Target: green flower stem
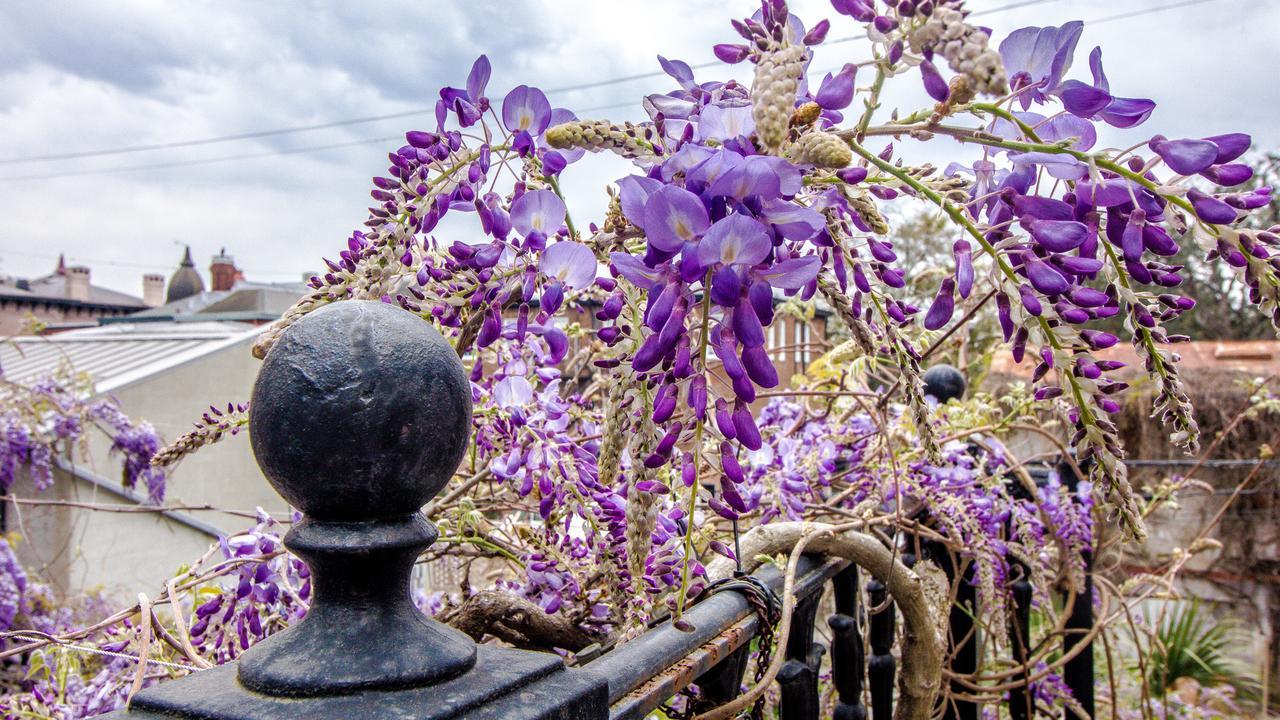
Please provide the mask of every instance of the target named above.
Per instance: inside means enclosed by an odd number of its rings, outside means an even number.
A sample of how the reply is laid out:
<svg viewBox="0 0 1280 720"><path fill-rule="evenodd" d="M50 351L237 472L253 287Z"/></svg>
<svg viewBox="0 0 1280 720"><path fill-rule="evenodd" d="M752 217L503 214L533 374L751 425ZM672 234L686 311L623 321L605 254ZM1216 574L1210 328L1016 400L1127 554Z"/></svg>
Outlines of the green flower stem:
<svg viewBox="0 0 1280 720"><path fill-rule="evenodd" d="M987 255L991 257L1003 275L1013 284L1022 284L1020 280L1007 259L1000 255L964 212L961 208L950 202L933 190L890 163L881 159L851 139L850 145L854 152L875 166L881 171L894 177L937 206L978 243ZM1066 371L1059 374L1066 379L1081 415L1081 422L1086 425L1096 425L1096 419L1092 410L1085 401L1084 392L1073 375ZM1063 350L1062 345L1044 318L1038 316L1037 321L1045 338L1055 350Z"/></svg>
<svg viewBox="0 0 1280 720"><path fill-rule="evenodd" d="M1102 247L1107 256L1110 263L1117 272L1117 280L1124 289L1133 292L1127 272L1123 268L1110 243L1103 242L1098 245ZM1154 339L1149 329L1134 322L1134 331L1141 335L1142 341L1148 352L1154 359L1159 357ZM1162 379L1168 379L1168 374L1164 362L1153 363Z"/></svg>
<svg viewBox="0 0 1280 720"><path fill-rule="evenodd" d="M865 109L857 125L857 135L860 136L867 131L874 113L880 106L879 99L887 74L887 67L888 59L877 59L876 66L876 75L870 88L869 97L864 101Z"/></svg>
<svg viewBox="0 0 1280 720"><path fill-rule="evenodd" d="M696 423L693 449L694 457L695 479L689 490L689 496L686 509L686 530L683 542L683 555L680 586L673 618L680 619L687 601L691 560L693 555L694 514L700 484L698 480L705 421L699 418ZM699 344L699 369L705 373L707 352L709 345L711 301L709 290L704 290L701 305L701 328ZM704 288L710 288L711 271L708 271L703 280Z"/></svg>
<svg viewBox="0 0 1280 720"><path fill-rule="evenodd" d="M571 215L567 209L567 200L562 192L556 177L552 176L544 176L550 187L561 200L566 203L566 224L570 234L571 239L578 239L579 235L572 219Z"/></svg>
<svg viewBox="0 0 1280 720"><path fill-rule="evenodd" d="M1011 112L995 104L983 103L973 103L968 106L971 110L993 114L1017 125L1022 132L1034 142L1042 142L1038 135L1032 127L1017 117Z"/></svg>
<svg viewBox="0 0 1280 720"><path fill-rule="evenodd" d="M458 544L471 544L494 552L524 568L524 565L519 558L504 548L484 538L477 536L443 536L438 539L439 542Z"/></svg>

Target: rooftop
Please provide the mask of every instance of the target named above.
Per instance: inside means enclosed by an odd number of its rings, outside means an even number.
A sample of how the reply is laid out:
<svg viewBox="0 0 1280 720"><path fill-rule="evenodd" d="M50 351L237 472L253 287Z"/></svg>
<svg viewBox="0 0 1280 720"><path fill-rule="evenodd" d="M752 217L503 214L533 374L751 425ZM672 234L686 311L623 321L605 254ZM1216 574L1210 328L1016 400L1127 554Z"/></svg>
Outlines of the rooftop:
<svg viewBox="0 0 1280 720"><path fill-rule="evenodd" d="M145 308L143 300L137 297L92 284L88 284L88 295L86 300L73 300L67 288L68 276L66 263L60 257L58 265L52 273L32 279L0 282L0 297L37 302L49 301L130 308Z"/></svg>
<svg viewBox="0 0 1280 720"><path fill-rule="evenodd" d="M168 321L183 322L231 321L259 323L273 321L281 316L309 291L304 283L259 283L240 280L230 290L216 291L205 291L130 315L126 318L103 318L104 324Z"/></svg>
<svg viewBox="0 0 1280 720"><path fill-rule="evenodd" d="M5 379L16 382L28 382L56 370L67 362L76 370L91 374L98 392L108 392L160 371L169 369L232 345L250 342L261 330L252 324L232 322L160 322L134 323L124 322L65 332L47 337L18 337L0 345L0 365Z"/></svg>
<svg viewBox="0 0 1280 720"><path fill-rule="evenodd" d="M1217 340L1205 340L1178 344L1170 348L1181 356L1180 368L1186 370L1214 368L1265 376L1280 372L1280 340L1235 341ZM1021 365L1015 364L1007 353L998 353L992 362L990 372L1026 377L1030 377L1035 367L1034 354L1030 353ZM1116 346L1093 353L1099 359L1124 361L1129 367L1141 367L1141 362L1132 346L1126 342L1119 342Z"/></svg>

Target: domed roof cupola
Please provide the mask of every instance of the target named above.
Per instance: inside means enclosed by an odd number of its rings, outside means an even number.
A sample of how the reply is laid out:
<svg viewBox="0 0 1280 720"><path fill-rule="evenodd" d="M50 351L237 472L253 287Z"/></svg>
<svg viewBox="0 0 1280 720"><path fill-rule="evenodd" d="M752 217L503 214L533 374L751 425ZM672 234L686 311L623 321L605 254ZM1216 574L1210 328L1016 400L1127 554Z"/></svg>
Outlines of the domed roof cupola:
<svg viewBox="0 0 1280 720"><path fill-rule="evenodd" d="M205 286L202 278L196 269L191 254L190 247L187 245L181 265L170 278L166 298L166 304L193 296L205 291Z"/></svg>

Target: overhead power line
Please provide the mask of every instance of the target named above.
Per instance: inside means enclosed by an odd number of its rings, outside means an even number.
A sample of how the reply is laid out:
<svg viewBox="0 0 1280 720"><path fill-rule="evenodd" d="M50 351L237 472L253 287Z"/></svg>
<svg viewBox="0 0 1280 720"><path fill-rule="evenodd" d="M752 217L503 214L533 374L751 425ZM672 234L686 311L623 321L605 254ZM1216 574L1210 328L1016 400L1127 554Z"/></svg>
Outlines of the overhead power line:
<svg viewBox="0 0 1280 720"><path fill-rule="evenodd" d="M290 134L328 128L367 123L434 112L432 108L406 111L392 114L346 119L306 126L255 131L200 139L59 154L18 158L0 158L0 165L51 160L62 160L168 149ZM212 158L65 172L3 177L0 182L29 181L201 165L323 151L332 149L399 140L399 136L371 138L346 142ZM1085 21L1086 26L1095 25L1218 1L1214 0L1183 0L1174 3L1111 15ZM594 88L666 75L662 70L549 89L547 93L554 94ZM971 17L1011 10L1061 0L1021 0L1023 1L971 13ZM630 106L631 101L586 108L582 112L595 111ZM859 39L863 36L849 36L826 41L827 45ZM722 64L716 61L690 65L694 69L704 69Z"/></svg>
<svg viewBox="0 0 1280 720"><path fill-rule="evenodd" d="M46 179L60 177L72 177L111 174L122 172L213 164L296 154L307 154L320 151L396 141L402 141L402 136L397 135L312 146L234 155L221 157L117 167L66 171L54 174L42 174L1 177L0 182L11 182Z"/></svg>
<svg viewBox="0 0 1280 720"><path fill-rule="evenodd" d="M307 125L249 131L203 138L89 150L5 158L0 158L0 166L33 162L77 159L190 147L277 136L370 123L433 113L435 106L385 114L342 119ZM548 94L564 93L596 88L644 79L662 76L666 73L660 70L547 89ZM972 16L994 13L1058 0L1023 0L1009 5L973 12ZM719 60L691 65L692 69L703 69L720 65ZM857 39L863 36L849 36L828 41L828 45Z"/></svg>

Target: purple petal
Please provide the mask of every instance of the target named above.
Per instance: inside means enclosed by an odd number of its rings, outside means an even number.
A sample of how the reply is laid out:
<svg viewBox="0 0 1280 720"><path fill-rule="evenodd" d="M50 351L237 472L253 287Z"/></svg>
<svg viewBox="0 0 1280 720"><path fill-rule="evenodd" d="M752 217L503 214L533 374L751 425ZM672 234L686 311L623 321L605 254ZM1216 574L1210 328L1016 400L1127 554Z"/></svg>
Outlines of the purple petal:
<svg viewBox="0 0 1280 720"><path fill-rule="evenodd" d="M532 386L524 376L511 376L498 381L493 388L493 397L498 406L504 409L522 406L532 401L533 395Z"/></svg>
<svg viewBox="0 0 1280 720"><path fill-rule="evenodd" d="M1154 110L1156 106L1155 102L1149 99L1117 98L1098 115L1107 123L1117 128L1130 128L1142 124Z"/></svg>
<svg viewBox="0 0 1280 720"><path fill-rule="evenodd" d="M1080 247L1089 235L1089 228L1083 223L1071 220L1046 220L1030 217L1022 220L1038 243L1050 252L1061 253Z"/></svg>
<svg viewBox="0 0 1280 720"><path fill-rule="evenodd" d="M1076 196L1086 203L1098 207L1112 207L1130 202L1136 193L1131 182L1124 179L1109 179L1096 183L1089 181L1081 182L1076 189Z"/></svg>
<svg viewBox="0 0 1280 720"><path fill-rule="evenodd" d="M686 242L692 242L708 230L709 222L706 209L699 197L688 191L674 186L663 186L651 194L645 204L643 229L650 244L661 251L672 252L680 250Z"/></svg>
<svg viewBox="0 0 1280 720"><path fill-rule="evenodd" d="M1214 166L1204 171L1202 175L1216 184L1223 187L1231 187L1242 184L1253 177L1253 169L1249 165L1232 163Z"/></svg>
<svg viewBox="0 0 1280 720"><path fill-rule="evenodd" d="M1028 86L1051 89L1056 87L1071 64L1074 52L1084 25L1079 21L1073 21L1058 27L1026 27L1014 31L999 45L999 51L1015 90ZM1033 95L1022 94L1024 109L1032 99L1043 101L1043 95L1037 91Z"/></svg>
<svg viewBox="0 0 1280 720"><path fill-rule="evenodd" d="M761 219L773 226L785 239L798 241L810 239L825 229L826 225L825 218L814 209L783 200L771 200L765 203L760 213Z"/></svg>
<svg viewBox="0 0 1280 720"><path fill-rule="evenodd" d="M1040 165L1052 176L1058 179L1069 180L1080 180L1086 177L1088 169L1083 162L1072 156L1059 153L1038 152L1010 153L1010 160L1017 166Z"/></svg>
<svg viewBox="0 0 1280 720"><path fill-rule="evenodd" d="M825 40L830 27L830 20L823 19L804 35L802 42L804 45L809 46L820 44Z"/></svg>
<svg viewBox="0 0 1280 720"><path fill-rule="evenodd" d="M936 330L946 325L950 320L954 312L954 278L946 277L941 283L938 291L924 318L923 325L928 330Z"/></svg>
<svg viewBox="0 0 1280 720"><path fill-rule="evenodd" d="M652 287L657 281L658 273L654 270L644 265L640 259L627 253L613 251L610 255L610 265L622 276L639 287L647 289Z"/></svg>
<svg viewBox="0 0 1280 720"><path fill-rule="evenodd" d="M1012 201L1014 212L1020 219L1026 216L1048 220L1073 220L1075 216L1072 206L1060 200L1038 196L1016 195Z"/></svg>
<svg viewBox="0 0 1280 720"><path fill-rule="evenodd" d="M1072 146L1076 150L1087 151L1095 145L1097 140L1097 133L1093 124L1087 120L1070 114L1062 114L1053 117L1036 127L1037 134L1044 142L1058 142L1072 138L1078 139Z"/></svg>
<svg viewBox="0 0 1280 720"><path fill-rule="evenodd" d="M1072 302L1082 307L1099 307L1108 303L1110 299L1105 292L1092 288L1081 286L1072 289L1069 294Z"/></svg>
<svg viewBox="0 0 1280 720"><path fill-rule="evenodd" d="M543 173L547 176L554 176L558 175L564 170L568 163L565 157L558 151L553 150L545 153L542 159Z"/></svg>
<svg viewBox="0 0 1280 720"><path fill-rule="evenodd" d="M512 204L511 215L511 225L524 237L535 231L548 235L554 234L564 223L567 211L563 202L552 190L539 190L524 193Z"/></svg>
<svg viewBox="0 0 1280 720"><path fill-rule="evenodd" d="M773 299L773 292L771 284L765 279L757 277L751 284L748 290L748 298L757 316L763 325L768 325L772 323L774 314Z"/></svg>
<svg viewBox="0 0 1280 720"><path fill-rule="evenodd" d="M960 298L967 298L972 290L974 279L974 272L972 262L971 244L966 240L960 239L953 244L953 254L956 264L955 277Z"/></svg>
<svg viewBox="0 0 1280 720"><path fill-rule="evenodd" d="M503 122L507 129L513 133L522 130L534 135L538 135L545 131L549 124L551 115L551 107L545 95L541 90L524 85L520 85L508 92L503 102L502 115Z"/></svg>
<svg viewBox="0 0 1280 720"><path fill-rule="evenodd" d="M1070 286L1068 279L1060 272L1047 263L1043 261L1028 255L1025 262L1025 267L1027 276L1032 285L1040 292L1047 295L1060 294L1066 292Z"/></svg>
<svg viewBox="0 0 1280 720"><path fill-rule="evenodd" d="M767 352L763 346L748 347L743 348L742 361L748 376L756 385L765 388L776 387L780 383L776 370L770 360ZM739 440L742 440L741 431L739 429Z"/></svg>
<svg viewBox="0 0 1280 720"><path fill-rule="evenodd" d="M738 400L735 404L732 419L739 442L749 450L759 450L762 446L762 439L749 405Z"/></svg>
<svg viewBox="0 0 1280 720"><path fill-rule="evenodd" d="M1212 141L1191 139L1171 140L1153 140L1150 144L1151 149L1174 171L1182 175L1191 175L1199 173L1214 165L1220 148Z"/></svg>
<svg viewBox="0 0 1280 720"><path fill-rule="evenodd" d="M620 203L623 214L630 222L638 227L644 227L644 207L650 195L662 186L661 182L655 179L643 176L631 175L618 180Z"/></svg>
<svg viewBox="0 0 1280 720"><path fill-rule="evenodd" d="M712 104L703 108L699 114L698 135L700 139L723 141L739 137L747 137L756 130L750 106L728 107Z"/></svg>
<svg viewBox="0 0 1280 720"><path fill-rule="evenodd" d="M764 332L758 317L747 298L741 298L732 314L732 327L737 338L745 347L762 347L765 342Z"/></svg>
<svg viewBox="0 0 1280 720"><path fill-rule="evenodd" d="M758 221L742 214L734 214L720 220L710 226L698 248L698 260L704 267L718 262L727 265L737 265L752 266L761 262L768 254L772 247L771 237L766 227Z"/></svg>
<svg viewBox="0 0 1280 720"><path fill-rule="evenodd" d="M740 200L750 196L774 197L781 194L779 178L771 163L761 156L752 156L737 162L730 161L731 167L726 168L711 185L709 193L714 196L727 196Z"/></svg>
<svg viewBox="0 0 1280 720"><path fill-rule="evenodd" d="M1057 93L1067 111L1082 118L1091 118L1097 115L1112 103L1113 98L1107 91L1092 85L1076 80L1068 80L1059 87Z"/></svg>
<svg viewBox="0 0 1280 720"><path fill-rule="evenodd" d="M731 64L736 64L747 58L750 52L750 48L744 45L730 44L718 44L713 47L713 51L717 58L726 63Z"/></svg>
<svg viewBox="0 0 1280 720"><path fill-rule="evenodd" d="M929 96L939 102L945 102L950 95L949 87L946 81L941 75L934 64L928 60L923 60L920 64L924 87Z"/></svg>
<svg viewBox="0 0 1280 720"><path fill-rule="evenodd" d="M839 110L848 107L852 101L854 90L854 84L856 73L856 66L847 62L838 74L832 75L828 74L823 80L815 97L815 102L826 110Z"/></svg>
<svg viewBox="0 0 1280 720"><path fill-rule="evenodd" d="M1188 192L1188 197L1198 217L1206 222L1214 224L1229 224L1235 221L1237 217L1237 210L1218 198L1208 195L1197 189L1191 188Z"/></svg>
<svg viewBox="0 0 1280 720"><path fill-rule="evenodd" d="M1219 151L1214 164L1229 163L1243 155L1251 145L1251 137L1243 133L1233 133L1203 138L1218 146Z"/></svg>
<svg viewBox="0 0 1280 720"><path fill-rule="evenodd" d="M594 280L596 275L596 260L593 252L584 244L573 241L561 241L547 247L542 256L539 268L546 275L557 278L568 288L584 288Z"/></svg>
<svg viewBox="0 0 1280 720"><path fill-rule="evenodd" d="M468 95L473 102L479 102L483 96L491 74L491 66L488 57L482 53L473 64L466 83Z"/></svg>
<svg viewBox="0 0 1280 720"><path fill-rule="evenodd" d="M712 301L723 307L732 307L736 305L741 295L742 287L742 281L736 270L732 267L725 265L718 270L712 275L711 296Z"/></svg>
<svg viewBox="0 0 1280 720"><path fill-rule="evenodd" d="M663 71L677 81L684 90L692 90L695 86L693 74L691 67L685 62L678 60L669 60L659 54L658 59Z"/></svg>
<svg viewBox="0 0 1280 720"><path fill-rule="evenodd" d="M768 281L770 285L784 289L799 289L814 279L821 267L821 260L816 256L807 256L796 258L790 258L776 263L767 270L757 274Z"/></svg>

